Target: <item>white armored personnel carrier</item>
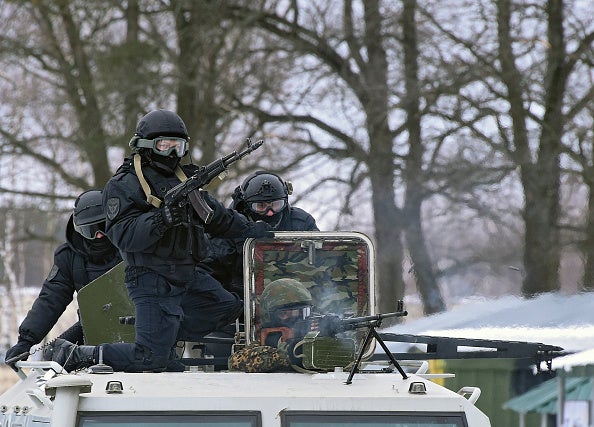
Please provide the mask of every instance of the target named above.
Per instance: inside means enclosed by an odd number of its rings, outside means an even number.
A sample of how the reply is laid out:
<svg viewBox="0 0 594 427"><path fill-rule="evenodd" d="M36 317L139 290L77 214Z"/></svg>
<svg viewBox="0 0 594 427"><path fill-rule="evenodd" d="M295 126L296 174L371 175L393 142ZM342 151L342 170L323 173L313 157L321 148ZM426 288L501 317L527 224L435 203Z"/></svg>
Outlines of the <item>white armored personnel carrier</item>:
<svg viewBox="0 0 594 427"><path fill-rule="evenodd" d="M334 427L339 425L350 427L490 427L489 419L475 406L481 390L471 386L452 391L432 382L425 358L451 358L460 356L456 346L491 347L490 357L518 356L517 348L524 352L523 356L547 359L560 348L538 344L471 341L457 340L446 344L443 338L387 334L377 330L384 318L407 315L402 306L395 306L396 311L385 316L375 312L374 249L369 239L361 233L317 232L297 233L278 233L274 239L248 240L244 246L245 274L245 309L243 322L231 337L213 336L199 343L184 343L186 349L182 356L187 371L179 373L133 373L115 372L102 363L81 371L67 372L55 362L17 361L20 381L0 397L0 427L137 427ZM267 285L280 278L295 278L307 287L313 297L313 310L320 319L331 319L335 327L332 333L309 332L301 344L301 371L248 373L226 370L226 354L221 355L221 348L234 353L256 342L267 332L261 318L260 295ZM134 308L127 299L123 282L122 267L117 267L79 292L79 306L87 344L133 340ZM426 343L427 354L391 353L386 343L392 341Z"/></svg>

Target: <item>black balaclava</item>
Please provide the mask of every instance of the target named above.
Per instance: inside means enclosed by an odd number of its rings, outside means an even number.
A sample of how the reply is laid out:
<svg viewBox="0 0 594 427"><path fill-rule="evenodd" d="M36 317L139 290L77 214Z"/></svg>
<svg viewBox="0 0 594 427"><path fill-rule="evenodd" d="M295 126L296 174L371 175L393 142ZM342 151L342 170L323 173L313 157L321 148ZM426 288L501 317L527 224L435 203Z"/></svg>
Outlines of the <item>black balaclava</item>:
<svg viewBox="0 0 594 427"><path fill-rule="evenodd" d="M91 262L95 264L105 264L111 261L116 255L117 249L105 235L104 237L91 240L84 238L82 238L84 249L88 256Z"/></svg>
<svg viewBox="0 0 594 427"><path fill-rule="evenodd" d="M143 150L143 156L148 160L149 164L160 172L165 175L170 175L174 174L174 170L179 163L181 159L173 154L169 156L163 156L159 154L155 153L151 150Z"/></svg>

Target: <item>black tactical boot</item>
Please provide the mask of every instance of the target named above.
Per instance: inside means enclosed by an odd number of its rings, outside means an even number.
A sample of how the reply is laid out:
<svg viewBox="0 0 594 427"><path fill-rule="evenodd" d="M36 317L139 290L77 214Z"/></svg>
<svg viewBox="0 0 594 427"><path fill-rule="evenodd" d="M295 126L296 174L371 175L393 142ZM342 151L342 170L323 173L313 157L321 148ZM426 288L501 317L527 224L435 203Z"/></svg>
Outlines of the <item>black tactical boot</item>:
<svg viewBox="0 0 594 427"><path fill-rule="evenodd" d="M63 339L58 338L46 346L43 352L44 360L54 361L63 366L66 371L71 371L88 367L95 363L94 356L95 346L79 346Z"/></svg>

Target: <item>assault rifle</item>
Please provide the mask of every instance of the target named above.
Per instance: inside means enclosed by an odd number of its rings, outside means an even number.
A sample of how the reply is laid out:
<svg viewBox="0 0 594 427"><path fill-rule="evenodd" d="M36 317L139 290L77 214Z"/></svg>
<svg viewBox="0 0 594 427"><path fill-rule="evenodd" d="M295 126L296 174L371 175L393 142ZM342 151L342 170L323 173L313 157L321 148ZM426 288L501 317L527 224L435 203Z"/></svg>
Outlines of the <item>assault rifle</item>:
<svg viewBox="0 0 594 427"><path fill-rule="evenodd" d="M197 173L196 173L183 182L174 187L167 192L164 198L165 205L176 205L183 206L190 202L193 208L204 223L209 224L215 211L207 204L199 190L206 185L223 172L227 170L228 166L248 155L263 145L264 141L259 140L253 144L249 137L247 140L247 148L239 152L235 151L204 166L200 166Z"/></svg>

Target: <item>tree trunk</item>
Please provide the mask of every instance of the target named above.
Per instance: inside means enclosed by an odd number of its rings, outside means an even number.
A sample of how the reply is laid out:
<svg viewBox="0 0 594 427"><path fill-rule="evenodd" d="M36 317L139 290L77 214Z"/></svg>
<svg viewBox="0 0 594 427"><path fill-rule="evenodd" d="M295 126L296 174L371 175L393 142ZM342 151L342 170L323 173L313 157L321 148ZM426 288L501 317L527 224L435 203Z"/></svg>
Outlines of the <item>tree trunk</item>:
<svg viewBox="0 0 594 427"><path fill-rule="evenodd" d="M525 240L524 261L525 275L522 290L523 295L527 297L535 296L540 293L554 291L559 289L558 279L560 262L559 247L559 233L556 224L556 205L558 205L558 195L548 179L535 167L524 166L522 170L522 178L525 194L525 204L523 215L525 226Z"/></svg>
<svg viewBox="0 0 594 427"><path fill-rule="evenodd" d="M561 141L564 125L564 119L562 108L567 76L564 66L565 56L565 45L563 33L563 0L549 0L546 7L548 19L548 34L549 48L547 54L547 73L545 79L545 113L542 121L539 150L536 167L527 173L523 170L522 177L531 181L525 181L526 195L526 204L524 210L526 229L525 267L526 271L522 291L525 296L533 296L539 293L559 290L560 244L559 222L560 176L560 156L562 149Z"/></svg>
<svg viewBox="0 0 594 427"><path fill-rule="evenodd" d="M582 290L589 291L594 291L594 182L586 179L589 190L588 205L585 240L582 250L584 254L585 260ZM589 175L593 172L591 167L590 170L583 173Z"/></svg>
<svg viewBox="0 0 594 427"><path fill-rule="evenodd" d="M70 50L62 53L66 57L71 56L72 66L77 72L63 73L66 80L67 95L70 99L78 119L80 128L78 132L80 145L84 147L93 171L94 180L90 185L96 187L103 187L111 176L111 171L106 167L108 163L106 146L106 136L102 127L103 120L91 65L78 25L74 18L67 2L59 2L59 8L61 23L66 35Z"/></svg>
<svg viewBox="0 0 594 427"><path fill-rule="evenodd" d="M403 258L403 247L401 239L403 229L401 212L394 203L394 193L393 180L386 176L386 172L381 172L379 168L372 165L370 175L372 190L372 204L375 226L375 234L377 261L376 294L376 307L379 312L392 312L396 310L396 302L404 298L404 284L402 272Z"/></svg>
<svg viewBox="0 0 594 427"><path fill-rule="evenodd" d="M541 133L536 153L532 153L526 123L528 115L524 107L523 78L516 67L511 34L511 2L507 0L497 2L498 16L499 58L501 65L501 77L507 87L514 142L516 150L512 154L520 169L520 176L525 198L523 213L525 232L524 265L525 275L522 287L523 295L529 297L542 292L547 292L559 289L558 278L560 259L560 248L558 224L559 212L559 199L561 135L563 128L563 118L561 109L566 77L563 68L564 48L562 22L562 0L551 0L547 3L549 46L547 57L547 72L545 83L544 115L541 126Z"/></svg>
<svg viewBox="0 0 594 427"><path fill-rule="evenodd" d="M378 0L365 1L364 17L365 27L364 43L368 53L368 60L361 72L365 81L360 99L367 117L367 126L370 144L368 165L372 191L372 203L377 247L378 285L377 301L376 305L380 312L390 312L395 310L397 301L404 298L404 284L402 272L403 257L402 236L403 226L401 213L395 202L394 179L394 156L392 146L392 137L387 118L389 109L388 102L387 57L381 41L382 18Z"/></svg>
<svg viewBox="0 0 594 427"><path fill-rule="evenodd" d="M215 92L218 77L217 60L219 41L218 34L220 15L216 10L220 7L218 2L209 3L180 0L172 3L176 19L176 26L179 42L179 54L178 61L179 75L177 95L177 113L185 120L191 139L192 146L200 149L202 156L199 160L200 163L207 163L215 159L217 152L216 137L218 133L217 123L220 117L216 103Z"/></svg>
<svg viewBox="0 0 594 427"><path fill-rule="evenodd" d="M141 94L142 86L140 82L134 82L128 90L124 94L124 126L125 132L129 132L131 138L136 127L139 116L146 112L141 111L139 103L139 98ZM138 0L128 0L125 11L126 29L126 43L129 46L136 46L139 41L139 16L140 12ZM138 67L135 57L131 55L126 58L125 68L127 68L127 74L131 76L137 75L136 68Z"/></svg>
<svg viewBox="0 0 594 427"><path fill-rule="evenodd" d="M420 98L418 76L418 50L415 17L416 0L405 0L401 22L403 39L406 97L402 102L407 115L406 124L409 137L409 149L404 173L406 188L405 205L403 211L406 224L406 240L412 261L418 290L423 306L423 311L426 315L444 311L446 307L438 285L429 253L426 246L422 226L421 211L424 191L423 162L424 147L421 132L421 116L419 106Z"/></svg>

